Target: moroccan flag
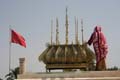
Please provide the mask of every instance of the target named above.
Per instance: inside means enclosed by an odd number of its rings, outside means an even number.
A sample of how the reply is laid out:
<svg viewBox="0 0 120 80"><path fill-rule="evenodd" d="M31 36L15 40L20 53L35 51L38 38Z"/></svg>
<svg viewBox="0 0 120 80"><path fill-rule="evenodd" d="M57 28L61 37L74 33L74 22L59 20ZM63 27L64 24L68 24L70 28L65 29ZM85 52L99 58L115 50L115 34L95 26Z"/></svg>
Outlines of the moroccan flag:
<svg viewBox="0 0 120 80"><path fill-rule="evenodd" d="M26 45L24 37L22 36L18 33L11 29L11 42L14 43L18 44L26 48Z"/></svg>

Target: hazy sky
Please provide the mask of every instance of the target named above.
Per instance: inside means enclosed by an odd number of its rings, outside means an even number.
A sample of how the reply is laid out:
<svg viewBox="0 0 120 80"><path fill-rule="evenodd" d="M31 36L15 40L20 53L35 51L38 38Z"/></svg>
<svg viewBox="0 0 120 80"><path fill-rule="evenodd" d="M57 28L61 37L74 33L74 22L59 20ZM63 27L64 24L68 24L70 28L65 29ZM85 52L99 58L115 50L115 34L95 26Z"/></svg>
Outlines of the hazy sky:
<svg viewBox="0 0 120 80"><path fill-rule="evenodd" d="M45 66L42 62L41 64L38 60L38 57L46 47L46 43L50 42L50 34L51 20L55 21L54 22L54 43L55 41L55 23L56 17L58 18L59 22L59 34L60 41L61 43L65 43L65 10L66 6L68 7L69 27L69 43L74 42L74 34L75 36L74 29L74 19L75 15L78 18L79 22L79 39L81 42L80 23L80 19L82 18L84 22L84 37L86 41L88 40L90 36L93 31L93 28L97 25L101 25L104 33L107 39L107 41L109 48L109 52L107 56L107 66L110 67L116 66L120 67L120 62L118 62L119 60L120 55L119 51L120 49L119 45L120 37L119 38L120 30L120 0L0 0L0 65L0 77L4 77L8 72L8 66L9 44L9 25L11 25L14 30L22 35L23 35L26 40L27 46L27 48L22 47L16 44L12 44L11 49L12 57L11 62L11 67L14 68L18 66L19 64L19 60L17 60L21 57L25 57L26 59L26 70L29 72L45 72Z"/></svg>

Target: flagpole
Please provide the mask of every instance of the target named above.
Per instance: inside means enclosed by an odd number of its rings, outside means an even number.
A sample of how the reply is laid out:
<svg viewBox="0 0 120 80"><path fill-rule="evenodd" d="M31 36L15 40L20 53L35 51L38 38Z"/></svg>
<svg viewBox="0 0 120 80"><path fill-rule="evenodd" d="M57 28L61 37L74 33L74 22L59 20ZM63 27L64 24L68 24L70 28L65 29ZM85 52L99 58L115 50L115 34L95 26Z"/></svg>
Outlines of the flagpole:
<svg viewBox="0 0 120 80"><path fill-rule="evenodd" d="M11 64L11 26L9 26L9 72L10 74Z"/></svg>

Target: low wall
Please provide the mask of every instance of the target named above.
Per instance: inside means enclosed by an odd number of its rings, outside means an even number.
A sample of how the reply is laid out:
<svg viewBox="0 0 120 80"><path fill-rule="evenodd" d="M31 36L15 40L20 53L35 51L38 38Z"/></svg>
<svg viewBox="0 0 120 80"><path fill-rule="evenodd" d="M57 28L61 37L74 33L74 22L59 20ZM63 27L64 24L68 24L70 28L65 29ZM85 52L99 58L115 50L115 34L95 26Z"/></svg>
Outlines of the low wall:
<svg viewBox="0 0 120 80"><path fill-rule="evenodd" d="M20 75L18 75L18 80L20 80L24 79L25 80L25 79L29 80L27 79L31 80L29 79L34 80L120 80L120 71L81 71L77 72L57 72L43 73L27 73Z"/></svg>

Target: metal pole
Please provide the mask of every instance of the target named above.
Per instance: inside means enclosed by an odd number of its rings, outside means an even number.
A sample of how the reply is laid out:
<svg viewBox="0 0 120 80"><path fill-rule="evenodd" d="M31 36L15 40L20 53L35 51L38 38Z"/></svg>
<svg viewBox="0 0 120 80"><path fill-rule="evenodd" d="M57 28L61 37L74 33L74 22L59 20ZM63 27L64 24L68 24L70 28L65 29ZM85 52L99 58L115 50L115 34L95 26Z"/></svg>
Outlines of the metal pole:
<svg viewBox="0 0 120 80"><path fill-rule="evenodd" d="M10 74L11 64L11 28L9 28L9 72ZM11 27L10 25L9 27Z"/></svg>

